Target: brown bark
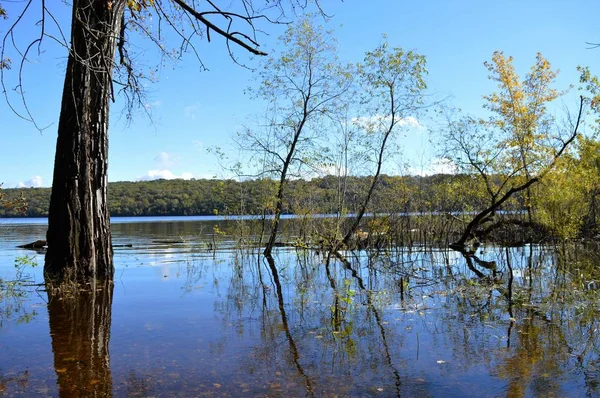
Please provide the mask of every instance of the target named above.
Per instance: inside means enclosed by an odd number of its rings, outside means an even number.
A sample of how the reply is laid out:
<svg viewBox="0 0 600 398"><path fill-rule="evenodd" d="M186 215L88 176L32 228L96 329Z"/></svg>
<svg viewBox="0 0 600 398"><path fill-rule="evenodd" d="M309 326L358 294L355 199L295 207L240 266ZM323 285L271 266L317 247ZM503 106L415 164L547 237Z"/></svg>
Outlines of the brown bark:
<svg viewBox="0 0 600 398"><path fill-rule="evenodd" d="M108 136L109 102L112 92L112 77L117 39L121 30L122 18L126 4L125 0L73 0L71 47L68 60L59 122L47 237L48 245L45 266L45 274L52 279L85 283L95 279L112 279L114 271L107 199Z"/></svg>

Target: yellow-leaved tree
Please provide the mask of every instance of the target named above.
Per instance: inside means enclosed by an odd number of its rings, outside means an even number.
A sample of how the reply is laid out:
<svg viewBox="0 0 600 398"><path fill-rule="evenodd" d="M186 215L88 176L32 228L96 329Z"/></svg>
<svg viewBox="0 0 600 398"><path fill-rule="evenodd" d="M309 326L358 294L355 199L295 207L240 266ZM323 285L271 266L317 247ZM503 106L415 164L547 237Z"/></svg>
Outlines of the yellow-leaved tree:
<svg viewBox="0 0 600 398"><path fill-rule="evenodd" d="M484 63L490 72L490 79L498 82L499 91L483 97L488 102L483 106L493 112L488 123L496 127L504 137L498 144L505 148L501 158L502 162L515 172L515 176L522 181L528 180L542 169L547 166L548 156L555 147L548 144L554 125L554 118L547 110L547 105L563 94L550 86L555 82L558 71L553 71L549 62L539 52L536 56L536 62L522 81L515 71L513 63L513 57L507 57L501 52L494 52L491 62ZM533 220L531 201L531 186L525 190L525 204L530 224Z"/></svg>
<svg viewBox="0 0 600 398"><path fill-rule="evenodd" d="M584 100L580 104L577 120L569 129L558 129L553 117L548 111L548 105L564 93L552 88L558 72L552 70L550 64L541 54L537 54L536 61L523 79L515 71L512 57L507 57L501 52L494 52L491 61L483 63L490 72L489 78L498 83L498 91L484 97L484 107L491 112L487 119L468 116L448 116L447 127L443 130L441 140L444 156L459 167L460 171L475 175L488 197L488 203L484 208L476 209L476 215L467 225L461 237L451 246L460 249L473 237L487 233L508 220L496 220L497 211L507 205L509 200L521 192L525 193L524 208L529 216L526 224L533 224L532 197L531 187L542 179L553 167L577 135ZM487 221L492 223L482 228Z"/></svg>

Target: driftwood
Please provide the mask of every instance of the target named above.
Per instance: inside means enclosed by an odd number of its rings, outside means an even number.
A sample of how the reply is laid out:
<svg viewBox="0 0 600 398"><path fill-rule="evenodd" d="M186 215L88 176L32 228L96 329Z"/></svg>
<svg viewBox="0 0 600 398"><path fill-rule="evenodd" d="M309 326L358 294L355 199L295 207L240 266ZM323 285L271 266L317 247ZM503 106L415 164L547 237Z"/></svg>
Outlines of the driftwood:
<svg viewBox="0 0 600 398"><path fill-rule="evenodd" d="M37 240L37 241L27 244L17 246L18 248L31 249L46 249L47 247L47 241L45 240Z"/></svg>
<svg viewBox="0 0 600 398"><path fill-rule="evenodd" d="M26 244L16 246L19 248L37 250L46 250L47 248L47 241L45 240L37 240L37 241ZM111 246L113 247L133 247L133 245L131 244L120 244L116 245Z"/></svg>

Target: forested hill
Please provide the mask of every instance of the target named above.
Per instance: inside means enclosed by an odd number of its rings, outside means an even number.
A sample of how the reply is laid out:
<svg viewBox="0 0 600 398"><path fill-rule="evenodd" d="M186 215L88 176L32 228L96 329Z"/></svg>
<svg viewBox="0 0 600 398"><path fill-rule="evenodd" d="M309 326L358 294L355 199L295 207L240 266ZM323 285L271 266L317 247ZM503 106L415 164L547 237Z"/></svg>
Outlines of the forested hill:
<svg viewBox="0 0 600 398"><path fill-rule="evenodd" d="M112 216L207 215L261 214L264 208L268 211L276 185L272 180L250 180L242 182L231 180L201 180L164 180L133 182L117 182L109 184L109 205ZM392 212L403 211L458 211L478 205L482 197L469 188L471 178L467 176L443 175L424 177L411 176L403 177L382 176L370 211ZM334 175L310 180L291 180L285 196L284 213L294 214L335 212L338 208L339 198L343 196L345 209L351 213L363 199L371 177L348 177L345 182ZM4 189L7 199L25 197L28 204L27 217L47 217L51 188ZM0 208L0 217L23 217L16 210Z"/></svg>

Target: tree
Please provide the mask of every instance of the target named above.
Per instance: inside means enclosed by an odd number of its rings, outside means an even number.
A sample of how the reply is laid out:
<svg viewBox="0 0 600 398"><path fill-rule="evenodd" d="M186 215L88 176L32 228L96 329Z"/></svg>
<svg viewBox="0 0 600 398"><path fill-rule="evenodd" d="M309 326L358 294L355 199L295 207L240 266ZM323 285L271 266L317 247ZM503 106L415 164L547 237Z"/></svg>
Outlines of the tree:
<svg viewBox="0 0 600 398"><path fill-rule="evenodd" d="M285 191L290 176L299 176L303 169L314 170L323 160L323 154L327 148L318 145L318 140L327 134L320 123L337 109L337 103L349 87L350 75L338 65L335 54L335 47L331 36L308 18L304 18L296 25L290 26L280 40L286 48L279 57L268 59L260 73L261 82L256 95L268 102L264 126L254 129L247 129L236 139L242 148L253 153L254 157L258 157L262 174L277 179L277 185L272 205L273 218L270 227L269 238L264 251L264 255L269 255L276 241L284 202Z"/></svg>
<svg viewBox="0 0 600 398"><path fill-rule="evenodd" d="M22 193L19 198L8 198L3 190L1 183L0 185L0 209L7 211L13 211L18 214L25 214L27 210L28 205L26 199Z"/></svg>
<svg viewBox="0 0 600 398"><path fill-rule="evenodd" d="M354 123L357 129L363 132L363 136L360 143L366 147L366 155L374 165L375 169L365 196L350 227L346 232L340 243L347 246L357 230L370 202L379 180L384 162L387 156L392 136L404 127L408 118L417 116L419 111L423 106L423 93L426 88L425 77L427 73L425 57L412 51L406 51L401 48L389 48L388 43L384 43L372 51L366 53L364 61L358 68L359 83L362 95L359 111L367 115L355 119Z"/></svg>
<svg viewBox="0 0 600 398"><path fill-rule="evenodd" d="M572 238L578 236L596 236L598 229L600 186L600 143L597 138L599 128L600 80L586 67L577 67L580 74L580 82L590 104L589 108L590 112L596 119L591 125L591 133L586 136L580 135L575 143L575 150L565 156L548 176L539 188L540 192L537 196L536 204L539 208L540 218L543 223L553 230L554 234L563 238Z"/></svg>
<svg viewBox="0 0 600 398"><path fill-rule="evenodd" d="M593 129L596 134L600 133L600 80L597 76L592 74L589 67L583 67L579 66L577 69L580 73L580 82L582 86L581 88L585 90L588 94L587 99L590 104L589 109L596 117Z"/></svg>
<svg viewBox="0 0 600 398"><path fill-rule="evenodd" d="M598 199L600 195L600 141L580 135L575 143L576 151L563 157L539 185L535 203L539 216L540 221L552 231L554 235L564 239L573 238L579 236L594 236L598 231Z"/></svg>
<svg viewBox="0 0 600 398"><path fill-rule="evenodd" d="M490 79L497 82L500 91L484 97L487 102L484 106L493 112L487 124L492 124L505 134L505 138L502 143L507 148L501 160L510 163L510 167L515 170L519 169L518 174L530 179L543 165L543 159L546 159L544 140L550 136L554 122L553 118L547 111L546 106L562 94L550 86L555 80L558 72L551 70L550 63L538 52L535 63L522 82L514 70L512 57L505 57L503 53L498 51L493 54L492 61L483 63L490 72ZM533 222L531 202L531 186L525 189L525 205L530 223Z"/></svg>
<svg viewBox="0 0 600 398"><path fill-rule="evenodd" d="M255 24L262 20L277 23L284 17L284 5L282 1L265 1L263 6L249 0L241 0L232 11L209 1L201 8L196 2L188 3L184 0L73 0L70 43L64 38L60 25L54 34L48 32L50 21L57 23L46 2L41 3L40 35L24 49L19 49L12 39L24 15L30 12L33 0L28 0L4 36L0 53L2 87L7 97L4 72L9 65L8 46L13 45L20 56L19 79L30 52L40 47L45 38L61 41L69 51L60 113L47 238L48 250L46 255L45 272L50 279L86 284L97 279L111 280L114 274L107 195L109 105L114 96L114 85L127 97L130 108L141 102L141 73L135 69L129 50L128 34L132 29L140 31L164 51L160 38L164 26L169 26L181 39L180 55L186 49L198 56L192 41L195 37L210 39L211 33L223 37L231 53L231 44L258 55L266 55L259 48ZM25 118L33 120L25 101L24 109L19 112L7 96L10 108ZM154 32L147 23L148 17L154 17L161 21ZM290 0L289 4L302 7L306 5L304 1ZM24 97L24 90L20 84L19 95ZM0 16L5 16L5 10L0 8ZM242 24L241 30L236 30L238 23Z"/></svg>
<svg viewBox="0 0 600 398"><path fill-rule="evenodd" d="M462 249L468 240L472 238L481 225L492 220L498 209L516 194L523 191L527 192L525 204L531 224L531 187L542 179L554 166L557 161L577 136L583 108L582 98L577 118L568 130L557 129L554 120L547 110L547 105L561 94L552 88L557 73L551 70L549 62L538 53L535 64L522 82L512 66L512 57L507 58L500 52L496 52L486 66L491 73L490 78L498 83L500 91L484 97L488 101L485 105L492 113L488 120L465 116L456 117L447 113L448 123L441 136L444 157L458 166L461 170L474 175L479 181L488 196L488 206L480 210L468 224L458 241L451 246Z"/></svg>

